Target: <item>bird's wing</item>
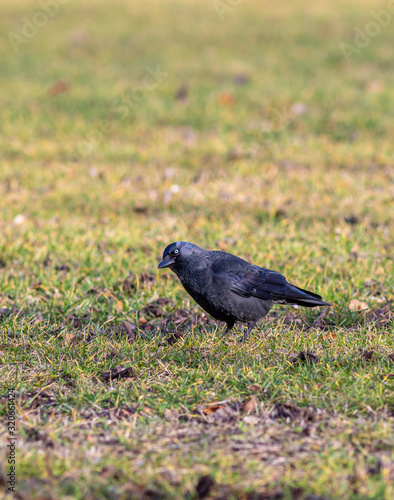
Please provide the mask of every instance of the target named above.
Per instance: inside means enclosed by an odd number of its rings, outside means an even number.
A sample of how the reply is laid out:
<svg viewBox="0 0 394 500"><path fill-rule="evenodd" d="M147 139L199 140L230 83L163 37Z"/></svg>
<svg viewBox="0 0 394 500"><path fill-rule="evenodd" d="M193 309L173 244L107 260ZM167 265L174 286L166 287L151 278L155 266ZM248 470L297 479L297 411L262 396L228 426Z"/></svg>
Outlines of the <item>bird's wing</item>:
<svg viewBox="0 0 394 500"><path fill-rule="evenodd" d="M243 297L255 297L264 300L271 300L277 303L290 304L298 304L307 306L324 305L319 295L313 293L299 288L287 282L286 278L279 273L250 264L237 257L230 255L229 258L224 257L216 260L212 267L213 280L219 285L228 287L235 293Z"/></svg>
<svg viewBox="0 0 394 500"><path fill-rule="evenodd" d="M218 283L225 284L234 292L241 296L246 297L254 296L266 300L273 300L274 295L280 296L285 292L286 280L282 275L276 272L254 266L239 258L232 255L224 254L223 258L217 259L212 267L212 271L213 279Z"/></svg>

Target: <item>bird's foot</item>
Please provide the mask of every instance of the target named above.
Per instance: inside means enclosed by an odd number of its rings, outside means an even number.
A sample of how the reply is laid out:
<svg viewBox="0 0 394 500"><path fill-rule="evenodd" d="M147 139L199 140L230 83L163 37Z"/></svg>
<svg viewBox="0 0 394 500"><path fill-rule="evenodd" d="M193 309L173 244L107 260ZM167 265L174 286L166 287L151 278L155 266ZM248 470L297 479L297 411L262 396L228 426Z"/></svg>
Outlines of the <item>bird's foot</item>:
<svg viewBox="0 0 394 500"><path fill-rule="evenodd" d="M247 330L242 337L240 341L240 343L244 344L246 339L254 327L256 325L254 324L250 326L249 326Z"/></svg>
<svg viewBox="0 0 394 500"><path fill-rule="evenodd" d="M223 333L220 338L220 340L222 340L227 337L229 332L230 332L231 329L227 328Z"/></svg>
<svg viewBox="0 0 394 500"><path fill-rule="evenodd" d="M226 336L227 338L227 336L232 329L234 325L234 323L227 323L227 327L225 331L223 333L220 338L220 340L223 340Z"/></svg>
<svg viewBox="0 0 394 500"><path fill-rule="evenodd" d="M246 332L242 337L239 342L242 344L244 344L246 339L248 335L248 332Z"/></svg>

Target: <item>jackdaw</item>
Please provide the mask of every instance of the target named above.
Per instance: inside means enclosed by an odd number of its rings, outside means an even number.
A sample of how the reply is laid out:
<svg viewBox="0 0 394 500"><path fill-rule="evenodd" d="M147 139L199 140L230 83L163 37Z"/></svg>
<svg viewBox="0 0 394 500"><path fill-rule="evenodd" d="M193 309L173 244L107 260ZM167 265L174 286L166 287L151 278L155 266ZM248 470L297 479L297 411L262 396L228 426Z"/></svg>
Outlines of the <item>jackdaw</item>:
<svg viewBox="0 0 394 500"><path fill-rule="evenodd" d="M223 251L209 251L188 242L178 241L167 246L163 253L163 258L157 267L162 268L169 267L178 277L185 289L200 306L215 319L226 322L227 328L223 336L230 332L236 322L246 323L248 327L242 338L242 343L259 320L266 316L273 304L295 304L307 307L324 306L331 306L318 295L288 283L284 276L276 272L253 265L238 257Z"/></svg>

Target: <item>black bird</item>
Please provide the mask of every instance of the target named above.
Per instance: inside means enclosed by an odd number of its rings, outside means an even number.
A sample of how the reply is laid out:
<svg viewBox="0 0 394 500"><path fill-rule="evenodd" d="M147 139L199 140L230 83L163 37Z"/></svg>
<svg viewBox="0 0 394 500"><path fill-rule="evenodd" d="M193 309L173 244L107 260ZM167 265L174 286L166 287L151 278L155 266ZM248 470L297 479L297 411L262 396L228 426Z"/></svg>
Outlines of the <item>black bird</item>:
<svg viewBox="0 0 394 500"><path fill-rule="evenodd" d="M177 275L185 289L200 306L215 319L226 322L227 328L223 336L230 332L236 322L246 323L248 328L242 339L242 343L259 320L266 316L273 304L295 304L307 307L324 306L329 306L320 296L291 284L279 273L253 265L238 257L223 251L209 251L188 242L180 241L168 245L163 253L163 258L157 267L162 268L168 267Z"/></svg>

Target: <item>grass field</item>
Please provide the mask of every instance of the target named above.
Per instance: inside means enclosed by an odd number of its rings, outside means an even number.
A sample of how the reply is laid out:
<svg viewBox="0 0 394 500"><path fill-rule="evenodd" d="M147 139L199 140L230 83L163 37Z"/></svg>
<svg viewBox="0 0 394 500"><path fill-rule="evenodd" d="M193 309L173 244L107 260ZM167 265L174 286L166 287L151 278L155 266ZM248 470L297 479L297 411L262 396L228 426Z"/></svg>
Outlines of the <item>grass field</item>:
<svg viewBox="0 0 394 500"><path fill-rule="evenodd" d="M35 1L17 0L0 5L0 85L0 322L1 438L0 494L8 492L7 390L14 390L18 427L15 499L156 499L160 498L263 499L394 499L394 340L393 336L394 96L393 22L383 27L371 11L388 10L389 3L370 0L309 2L153 0L134 2L53 1L50 15ZM170 272L156 269L164 246L181 238L211 249L220 248L282 273L293 283L321 294L333 307L329 310L275 307L243 346L239 343L241 327L221 342L222 327L199 310ZM355 33L370 31L376 29L360 49Z"/></svg>

